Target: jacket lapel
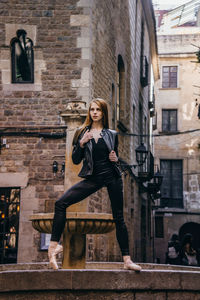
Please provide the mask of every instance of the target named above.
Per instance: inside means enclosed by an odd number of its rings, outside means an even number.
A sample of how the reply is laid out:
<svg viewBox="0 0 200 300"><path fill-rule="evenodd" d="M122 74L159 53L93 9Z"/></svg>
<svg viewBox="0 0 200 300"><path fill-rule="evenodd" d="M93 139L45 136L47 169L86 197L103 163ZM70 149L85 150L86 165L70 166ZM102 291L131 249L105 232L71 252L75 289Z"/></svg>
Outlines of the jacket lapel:
<svg viewBox="0 0 200 300"><path fill-rule="evenodd" d="M110 152L114 149L113 146L112 140L110 136L110 135L107 130L103 129L101 134L103 139L104 139L105 142L108 148L109 152Z"/></svg>

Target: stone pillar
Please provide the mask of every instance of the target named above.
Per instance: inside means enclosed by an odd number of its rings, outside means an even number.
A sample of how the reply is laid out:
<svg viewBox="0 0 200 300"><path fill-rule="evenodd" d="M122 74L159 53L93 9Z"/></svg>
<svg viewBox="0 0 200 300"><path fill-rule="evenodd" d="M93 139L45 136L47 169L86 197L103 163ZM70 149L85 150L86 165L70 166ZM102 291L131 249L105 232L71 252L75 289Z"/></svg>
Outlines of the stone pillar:
<svg viewBox="0 0 200 300"><path fill-rule="evenodd" d="M82 125L84 121L87 114L86 103L87 102L81 101L72 101L68 103L66 111L64 111L61 115L65 122L67 126L66 137L66 146L65 169L65 181L64 183L65 191L80 180L81 179L77 176L81 168L82 164L78 165L74 165L71 158L72 152L72 143L75 131ZM88 208L87 201L82 201L82 202L75 204L68 208L68 211L73 212L87 212Z"/></svg>

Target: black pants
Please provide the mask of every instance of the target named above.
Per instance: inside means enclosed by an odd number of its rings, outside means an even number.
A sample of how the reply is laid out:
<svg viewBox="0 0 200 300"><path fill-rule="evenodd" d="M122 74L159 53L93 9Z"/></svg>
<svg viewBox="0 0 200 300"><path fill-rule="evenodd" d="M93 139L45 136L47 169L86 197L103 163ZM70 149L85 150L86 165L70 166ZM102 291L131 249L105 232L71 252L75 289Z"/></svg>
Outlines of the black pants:
<svg viewBox="0 0 200 300"><path fill-rule="evenodd" d="M129 255L129 249L128 234L123 215L123 185L121 177L114 177L106 183L105 180L99 180L94 178L90 179L86 179L74 185L64 193L60 199L56 201L55 206L55 211L53 223L51 241L55 241L59 242L60 238L65 226L66 216L66 208L73 204L77 203L84 199L106 185L111 203L113 217L116 223L116 234L117 238L121 251L122 255Z"/></svg>

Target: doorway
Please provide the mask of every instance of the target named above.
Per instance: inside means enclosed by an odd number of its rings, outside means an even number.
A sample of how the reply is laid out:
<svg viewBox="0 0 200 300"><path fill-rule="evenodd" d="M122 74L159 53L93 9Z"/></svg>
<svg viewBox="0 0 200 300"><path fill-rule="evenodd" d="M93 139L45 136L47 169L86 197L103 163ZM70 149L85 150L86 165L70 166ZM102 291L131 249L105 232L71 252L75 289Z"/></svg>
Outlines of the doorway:
<svg viewBox="0 0 200 300"><path fill-rule="evenodd" d="M0 264L18 263L17 262L18 236L19 232L19 223L20 201L20 188L0 188Z"/></svg>
<svg viewBox="0 0 200 300"><path fill-rule="evenodd" d="M180 230L179 231L179 235L180 241L181 241L186 233L190 233L192 235L193 239L193 245L194 249L200 249L200 224L198 223L192 222L188 222L181 226Z"/></svg>

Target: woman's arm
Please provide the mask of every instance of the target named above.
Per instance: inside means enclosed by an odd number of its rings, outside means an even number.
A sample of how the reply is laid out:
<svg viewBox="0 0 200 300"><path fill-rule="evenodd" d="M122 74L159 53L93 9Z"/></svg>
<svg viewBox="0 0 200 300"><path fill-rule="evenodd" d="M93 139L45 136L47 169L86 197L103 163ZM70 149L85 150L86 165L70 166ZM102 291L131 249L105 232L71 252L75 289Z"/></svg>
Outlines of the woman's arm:
<svg viewBox="0 0 200 300"><path fill-rule="evenodd" d="M72 160L74 164L79 164L82 160L84 156L84 147L81 147L80 144L80 136L79 136L76 142L73 146L72 155ZM77 133L77 131L75 134L76 137Z"/></svg>
<svg viewBox="0 0 200 300"><path fill-rule="evenodd" d="M118 137L116 133L115 137L115 141L114 150L112 150L109 154L109 158L111 162L116 162L114 163L118 162Z"/></svg>
<svg viewBox="0 0 200 300"><path fill-rule="evenodd" d="M77 141L74 146L72 153L72 160L74 164L79 164L82 160L84 156L84 152L85 144L93 137L90 131L88 130L87 129L84 133L79 135ZM75 136L79 134L75 133Z"/></svg>

